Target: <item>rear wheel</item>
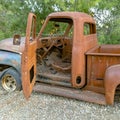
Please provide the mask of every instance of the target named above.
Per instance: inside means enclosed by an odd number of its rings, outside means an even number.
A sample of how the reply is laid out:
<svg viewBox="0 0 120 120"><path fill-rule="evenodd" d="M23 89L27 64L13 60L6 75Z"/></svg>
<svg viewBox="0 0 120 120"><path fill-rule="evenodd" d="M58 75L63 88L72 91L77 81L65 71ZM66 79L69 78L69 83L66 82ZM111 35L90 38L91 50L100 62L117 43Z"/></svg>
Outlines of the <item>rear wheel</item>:
<svg viewBox="0 0 120 120"><path fill-rule="evenodd" d="M21 90L21 85L22 87L19 73L15 70L10 68L9 70L8 68L7 72L6 70L2 77L1 82L1 84L3 88L4 89L9 92L12 92L17 90Z"/></svg>

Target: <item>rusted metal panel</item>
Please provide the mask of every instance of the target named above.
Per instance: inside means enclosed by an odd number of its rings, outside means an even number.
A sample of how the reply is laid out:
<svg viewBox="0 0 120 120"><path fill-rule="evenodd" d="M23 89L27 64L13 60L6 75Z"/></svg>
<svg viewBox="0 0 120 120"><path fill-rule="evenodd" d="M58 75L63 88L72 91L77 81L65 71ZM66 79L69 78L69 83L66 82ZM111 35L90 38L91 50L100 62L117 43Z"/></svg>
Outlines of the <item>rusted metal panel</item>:
<svg viewBox="0 0 120 120"><path fill-rule="evenodd" d="M86 53L87 55L87 86L86 88L90 90L95 91L97 92L106 94L106 93L105 89L110 89L108 88L112 89L111 86L106 85L106 84L110 84L104 81L106 81L105 77L105 73L108 67L113 66L117 64L119 65L120 63L120 56L119 52L120 46L116 45L102 45L104 46L99 46L94 48ZM112 81L116 82L117 81L113 79ZM107 101L109 101L108 98ZM107 88L105 87L107 86ZM111 104L113 104L112 102Z"/></svg>
<svg viewBox="0 0 120 120"><path fill-rule="evenodd" d="M22 71L21 69L22 77L22 82L23 92L26 98L28 99L32 91L32 89L34 85L36 78L36 39L35 41L36 37L35 35L36 25L36 16L32 13L30 13L28 17L27 27L26 30L26 34L25 47L24 51L22 55ZM31 33L32 31L32 35Z"/></svg>
<svg viewBox="0 0 120 120"><path fill-rule="evenodd" d="M38 84L34 87L34 91L45 93L50 94L57 95L65 97L70 98L81 100L82 100L95 103L100 104L101 104L105 105L106 103L105 98L103 94L99 94L94 92L88 91L82 91L74 89L70 88L72 89L69 88L54 86L49 85L45 84Z"/></svg>
<svg viewBox="0 0 120 120"><path fill-rule="evenodd" d="M78 20L82 19L80 20L85 21L89 22L87 21L94 23L95 23L95 20L89 15L85 13L79 12L54 12L56 13L52 13L48 15L48 17L53 18L70 18L74 20L80 19ZM80 23L77 23L78 26Z"/></svg>
<svg viewBox="0 0 120 120"><path fill-rule="evenodd" d="M84 20L78 21L76 19L76 22L74 26L75 31L73 40L72 55L72 83L74 87L82 87L86 84L85 81L85 55L84 57L85 52L92 48L96 46L97 44L96 34L93 34L86 37L83 34L83 32L79 32L84 30ZM81 78L81 82L79 83L76 82L76 79L79 75Z"/></svg>

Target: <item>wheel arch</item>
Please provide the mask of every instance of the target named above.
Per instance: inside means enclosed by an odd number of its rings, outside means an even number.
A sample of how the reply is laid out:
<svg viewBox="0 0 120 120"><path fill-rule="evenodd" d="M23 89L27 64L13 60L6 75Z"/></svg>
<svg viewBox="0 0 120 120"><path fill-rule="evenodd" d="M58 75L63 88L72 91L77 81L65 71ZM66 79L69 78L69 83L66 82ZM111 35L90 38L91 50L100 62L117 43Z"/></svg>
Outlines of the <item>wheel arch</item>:
<svg viewBox="0 0 120 120"><path fill-rule="evenodd" d="M117 97L120 97L120 84L118 84L116 88L114 97L114 101L119 102L120 100L120 98Z"/></svg>
<svg viewBox="0 0 120 120"><path fill-rule="evenodd" d="M4 74L7 70L11 68L12 69L13 69L18 72L19 75L21 76L20 70L16 67L11 65L0 64L0 69L1 67L0 72L0 80Z"/></svg>

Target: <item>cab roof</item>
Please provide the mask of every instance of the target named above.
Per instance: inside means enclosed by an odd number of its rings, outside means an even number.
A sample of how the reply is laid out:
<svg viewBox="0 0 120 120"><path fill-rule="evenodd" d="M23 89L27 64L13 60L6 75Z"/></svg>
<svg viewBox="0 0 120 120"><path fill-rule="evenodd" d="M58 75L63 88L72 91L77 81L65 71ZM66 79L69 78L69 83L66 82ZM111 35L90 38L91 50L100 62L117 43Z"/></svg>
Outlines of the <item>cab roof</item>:
<svg viewBox="0 0 120 120"><path fill-rule="evenodd" d="M95 22L95 20L89 15L85 13L79 12L55 12L50 14L49 13L48 18L70 18L74 20L75 19L79 19L80 21L80 19L84 21L85 20L92 22Z"/></svg>

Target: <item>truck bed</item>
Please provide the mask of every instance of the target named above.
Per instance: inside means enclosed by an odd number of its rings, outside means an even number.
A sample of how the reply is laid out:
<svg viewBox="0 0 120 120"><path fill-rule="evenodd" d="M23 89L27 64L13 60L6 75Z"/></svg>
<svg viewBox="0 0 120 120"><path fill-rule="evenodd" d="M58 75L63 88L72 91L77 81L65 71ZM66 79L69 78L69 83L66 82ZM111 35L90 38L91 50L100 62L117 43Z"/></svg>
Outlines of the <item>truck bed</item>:
<svg viewBox="0 0 120 120"><path fill-rule="evenodd" d="M99 55L112 56L120 56L120 45L100 45L102 46L98 46L94 48L93 48L86 53L86 55Z"/></svg>
<svg viewBox="0 0 120 120"><path fill-rule="evenodd" d="M98 46L94 48L93 48L86 53L86 58L87 58L86 62L86 66L87 72L86 71L87 77L87 88L92 89L90 90L95 89L96 89L97 93L98 92L104 93L104 78L105 72L107 68L113 65L120 64L120 46L118 45L101 45L103 46Z"/></svg>

